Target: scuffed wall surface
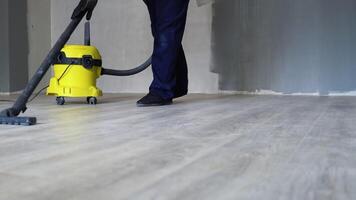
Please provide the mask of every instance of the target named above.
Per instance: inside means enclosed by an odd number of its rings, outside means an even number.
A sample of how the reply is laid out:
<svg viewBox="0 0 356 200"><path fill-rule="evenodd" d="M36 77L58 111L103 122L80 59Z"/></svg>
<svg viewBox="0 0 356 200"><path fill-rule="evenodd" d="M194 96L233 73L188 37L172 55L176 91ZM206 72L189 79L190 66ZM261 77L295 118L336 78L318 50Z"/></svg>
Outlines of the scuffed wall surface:
<svg viewBox="0 0 356 200"><path fill-rule="evenodd" d="M318 93L324 95L331 93L355 91L356 87L356 29L356 1L352 0L256 0L225 0L216 2L213 6L213 37L212 47L213 51L212 70L219 74L219 87L224 90L253 91L267 90L286 94L293 93Z"/></svg>
<svg viewBox="0 0 356 200"><path fill-rule="evenodd" d="M124 69L139 64L145 60L151 53L153 44L147 10L144 4L141 0L107 0L100 1L94 13L92 21L92 43L99 48L103 57L104 66L109 68ZM211 31L211 6L197 7L197 3L193 0L191 4L188 18L188 22L184 39L184 46L186 53L189 66L190 92L214 93L218 91L218 76L209 70L210 63ZM106 92L147 92L150 83L152 79L152 73L150 69L143 73L132 77L102 77L99 81L99 86ZM52 43L56 40L67 24L74 7L79 1L67 0L51 0L52 20ZM83 29L81 25L80 28L71 39L71 43L82 43L82 37Z"/></svg>

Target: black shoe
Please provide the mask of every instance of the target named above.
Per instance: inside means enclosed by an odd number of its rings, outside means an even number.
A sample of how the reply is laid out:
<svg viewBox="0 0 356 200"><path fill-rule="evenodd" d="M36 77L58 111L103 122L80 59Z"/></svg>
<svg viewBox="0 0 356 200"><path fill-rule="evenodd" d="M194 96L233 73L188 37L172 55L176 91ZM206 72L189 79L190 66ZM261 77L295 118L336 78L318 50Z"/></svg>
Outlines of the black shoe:
<svg viewBox="0 0 356 200"><path fill-rule="evenodd" d="M187 95L188 92L186 91L182 91L184 92L176 92L174 96L174 99L182 97Z"/></svg>
<svg viewBox="0 0 356 200"><path fill-rule="evenodd" d="M166 100L159 96L155 94L151 93L150 93L138 101L137 102L137 106L140 107L158 106L161 106L168 105L172 104L172 99L170 99Z"/></svg>

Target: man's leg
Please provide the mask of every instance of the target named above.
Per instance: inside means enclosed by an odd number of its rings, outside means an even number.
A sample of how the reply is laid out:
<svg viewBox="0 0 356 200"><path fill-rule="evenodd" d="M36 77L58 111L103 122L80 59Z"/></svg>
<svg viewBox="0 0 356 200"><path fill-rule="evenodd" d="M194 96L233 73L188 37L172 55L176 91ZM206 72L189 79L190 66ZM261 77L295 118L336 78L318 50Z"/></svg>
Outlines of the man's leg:
<svg viewBox="0 0 356 200"><path fill-rule="evenodd" d="M181 96L186 93L188 81L187 76L187 67L183 49L181 44L182 42L186 21L189 0L150 0L153 5L154 15L152 20L155 28L154 41L154 49L152 61L152 66L154 79L150 87L150 92L158 95L164 99L171 99L175 97Z"/></svg>
<svg viewBox="0 0 356 200"><path fill-rule="evenodd" d="M186 59L185 54L183 48L183 46L181 45L178 58L176 65L176 86L174 90L174 98L177 98L186 95L188 92L188 72Z"/></svg>
<svg viewBox="0 0 356 200"><path fill-rule="evenodd" d="M156 29L155 24L156 26L155 21L155 8L154 6L155 0L143 0L146 5L147 6L150 17L151 23L151 29L153 37L155 37L155 31Z"/></svg>

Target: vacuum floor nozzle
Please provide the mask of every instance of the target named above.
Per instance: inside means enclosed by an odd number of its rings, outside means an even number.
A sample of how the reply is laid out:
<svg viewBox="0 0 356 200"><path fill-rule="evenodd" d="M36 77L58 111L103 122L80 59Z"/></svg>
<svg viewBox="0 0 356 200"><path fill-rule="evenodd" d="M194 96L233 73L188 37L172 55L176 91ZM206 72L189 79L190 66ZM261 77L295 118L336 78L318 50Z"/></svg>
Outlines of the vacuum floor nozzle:
<svg viewBox="0 0 356 200"><path fill-rule="evenodd" d="M34 117L10 117L0 116L0 124L11 125L19 125L28 126L35 125L37 123L37 119Z"/></svg>

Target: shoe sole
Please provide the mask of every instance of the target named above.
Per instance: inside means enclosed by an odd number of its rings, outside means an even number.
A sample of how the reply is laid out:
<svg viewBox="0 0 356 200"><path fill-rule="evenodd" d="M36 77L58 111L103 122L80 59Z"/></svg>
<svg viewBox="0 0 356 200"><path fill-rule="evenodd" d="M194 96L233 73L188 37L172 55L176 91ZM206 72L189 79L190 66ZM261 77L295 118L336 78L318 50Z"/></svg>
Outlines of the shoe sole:
<svg viewBox="0 0 356 200"><path fill-rule="evenodd" d="M154 107L165 106L173 104L173 102L166 102L168 103L164 103L150 104L136 104L137 107Z"/></svg>

